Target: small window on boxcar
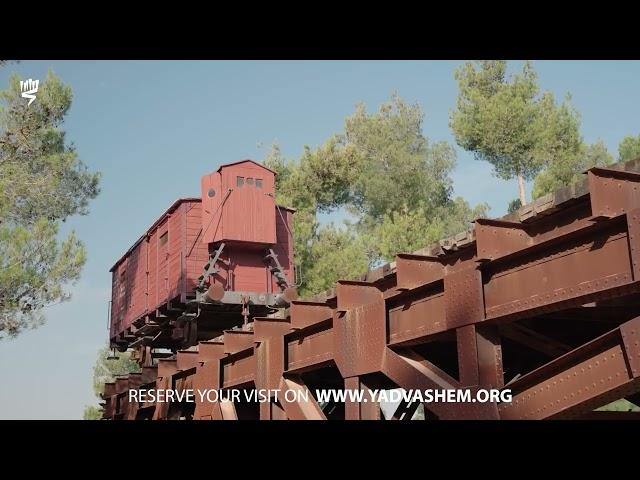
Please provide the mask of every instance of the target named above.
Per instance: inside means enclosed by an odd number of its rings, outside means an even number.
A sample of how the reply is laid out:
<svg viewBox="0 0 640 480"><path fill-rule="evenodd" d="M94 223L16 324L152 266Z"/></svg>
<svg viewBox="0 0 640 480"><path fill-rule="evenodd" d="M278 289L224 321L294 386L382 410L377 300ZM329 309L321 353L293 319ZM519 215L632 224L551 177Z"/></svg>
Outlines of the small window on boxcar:
<svg viewBox="0 0 640 480"><path fill-rule="evenodd" d="M259 178L256 178L255 180L255 184L257 188L262 188L263 186L263 180Z"/></svg>
<svg viewBox="0 0 640 480"><path fill-rule="evenodd" d="M211 187L208 191L208 197L212 198L213 197L215 196L215 190L212 188Z"/></svg>
<svg viewBox="0 0 640 480"><path fill-rule="evenodd" d="M162 246L166 244L168 240L168 232L166 232L160 236L159 241L159 245Z"/></svg>
<svg viewBox="0 0 640 480"><path fill-rule="evenodd" d="M246 179L247 186L248 185L253 185L254 179L250 177Z"/></svg>
<svg viewBox="0 0 640 480"><path fill-rule="evenodd" d="M238 176L237 179L237 187L242 187L244 184L244 177Z"/></svg>

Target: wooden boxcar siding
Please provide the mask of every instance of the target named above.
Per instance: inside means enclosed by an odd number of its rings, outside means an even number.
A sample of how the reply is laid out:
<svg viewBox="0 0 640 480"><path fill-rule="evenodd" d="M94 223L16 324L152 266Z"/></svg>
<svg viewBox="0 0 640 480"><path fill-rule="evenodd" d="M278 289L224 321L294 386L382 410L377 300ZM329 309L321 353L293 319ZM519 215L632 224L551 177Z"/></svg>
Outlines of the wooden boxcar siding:
<svg viewBox="0 0 640 480"><path fill-rule="evenodd" d="M147 236L146 240L148 244L147 267L147 306L149 309L151 305L157 305L157 279L156 275L151 275L151 264L156 261L157 255L157 242L151 242L149 236Z"/></svg>
<svg viewBox="0 0 640 480"><path fill-rule="evenodd" d="M276 244L274 189L275 176L272 172L251 162L247 162L228 166L222 168L222 191L233 190L222 207L222 226L217 230L214 241L234 241L267 244ZM245 180L243 186L237 186L237 177L241 177ZM258 188L255 183L256 178L262 179L262 188ZM251 185L246 183L248 178L254 179Z"/></svg>
<svg viewBox="0 0 640 480"><path fill-rule="evenodd" d="M147 277L146 273L147 261L147 243L143 239L136 244L112 273L112 294L111 317L111 332L120 332L131 326L132 322L146 311L146 303Z"/></svg>
<svg viewBox="0 0 640 480"><path fill-rule="evenodd" d="M203 269L208 260L208 246L201 241L202 235L202 229L201 222L203 207L201 203L185 204L186 208L186 238L185 259L185 273L186 293L193 291L197 284L198 278L203 272Z"/></svg>
<svg viewBox="0 0 640 480"><path fill-rule="evenodd" d="M136 246L130 254L127 260L127 268L126 273L127 281L125 301L126 301L126 312L125 323L127 327L135 320L145 313L147 309L147 243L145 238Z"/></svg>
<svg viewBox="0 0 640 480"><path fill-rule="evenodd" d="M145 236L114 268L112 282L111 338L126 329L137 319L157 309L170 300L178 299L185 302L188 293L192 292L208 258L207 246L199 241L201 234L201 203L199 199L181 200L170 213L166 214L147 232ZM166 242L162 239L166 233Z"/></svg>
<svg viewBox="0 0 640 480"><path fill-rule="evenodd" d="M232 273L232 287L234 291L255 292L268 292L268 279L270 274L264 261L264 251L248 250L238 247L234 247L227 253L231 259L230 265Z"/></svg>
<svg viewBox="0 0 640 480"><path fill-rule="evenodd" d="M202 210L200 201L191 200L182 202L158 227L150 236L150 245L155 245L155 248L150 248L150 253L156 253L149 256L149 286L155 285L155 291L149 291L149 309L154 310L168 301L176 299L186 301L186 295L193 290L208 258L207 246L200 242L202 219ZM161 237L167 232L166 243L162 244Z"/></svg>
<svg viewBox="0 0 640 480"><path fill-rule="evenodd" d="M218 263L219 272L214 276L214 282L220 283L228 290L248 292L264 292L271 293L281 291L274 277L269 270L269 266L265 262L266 248L248 244L231 244L225 247ZM284 222L291 224L293 214L289 209L281 208L282 218L274 208L277 227L278 242L273 248L289 282L293 284L294 279L293 268L293 243Z"/></svg>
<svg viewBox="0 0 640 480"><path fill-rule="evenodd" d="M220 206L222 202L227 194L227 190L222 190L221 177L220 172L215 172L202 177L201 184L202 210L201 214L202 222L202 234L200 239L201 243L206 244L213 243L215 238L222 235L221 228L222 210ZM209 190L212 190L213 196L209 196Z"/></svg>
<svg viewBox="0 0 640 480"><path fill-rule="evenodd" d="M111 331L112 335L121 331L122 331L121 324L122 326L126 312L123 308L124 302L122 296L122 290L121 286L123 285L121 279L122 273L126 271L126 259L114 269L112 273L112 293L111 316Z"/></svg>
<svg viewBox="0 0 640 480"><path fill-rule="evenodd" d="M155 309L159 305L166 302L167 297L168 269L167 271L168 257L169 225L168 218L165 218L151 234L149 240L150 243L155 244L156 248L156 256L148 258L148 265L149 277L152 278L155 285L155 290L151 296L153 301L149 301L149 309ZM164 235L167 234L166 243Z"/></svg>
<svg viewBox="0 0 640 480"><path fill-rule="evenodd" d="M170 300L180 296L184 288L183 275L183 264L184 260L186 243L186 204L182 203L175 212L171 214L168 220L169 225L169 229L167 265L167 296L164 300Z"/></svg>

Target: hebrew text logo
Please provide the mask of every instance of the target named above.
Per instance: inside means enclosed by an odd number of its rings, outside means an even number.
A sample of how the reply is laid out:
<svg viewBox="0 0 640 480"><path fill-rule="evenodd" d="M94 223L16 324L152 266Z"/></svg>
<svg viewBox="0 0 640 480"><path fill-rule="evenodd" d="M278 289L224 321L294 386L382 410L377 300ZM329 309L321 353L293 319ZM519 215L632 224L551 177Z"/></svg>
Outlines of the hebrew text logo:
<svg viewBox="0 0 640 480"><path fill-rule="evenodd" d="M32 102L36 100L36 95L35 95L38 90L39 84L39 80L29 79L25 81L20 81L20 87L22 94L20 95L24 98L30 99L29 100L28 106L30 106Z"/></svg>

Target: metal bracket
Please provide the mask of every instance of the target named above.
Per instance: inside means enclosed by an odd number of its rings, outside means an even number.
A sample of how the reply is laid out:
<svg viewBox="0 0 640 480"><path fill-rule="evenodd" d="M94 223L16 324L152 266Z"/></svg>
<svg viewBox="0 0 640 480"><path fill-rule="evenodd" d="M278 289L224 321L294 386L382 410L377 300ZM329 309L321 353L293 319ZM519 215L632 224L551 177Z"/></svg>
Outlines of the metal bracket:
<svg viewBox="0 0 640 480"><path fill-rule="evenodd" d="M489 261L523 249L532 244L531 238L525 229L524 225L520 223L489 219L477 219L475 222L475 231L476 245L478 261Z"/></svg>
<svg viewBox="0 0 640 480"><path fill-rule="evenodd" d="M597 217L611 218L629 211L635 205L640 203L640 173L596 167L591 169L587 172L591 204L592 208L592 216Z"/></svg>
<svg viewBox="0 0 640 480"><path fill-rule="evenodd" d="M278 284L283 290L289 287L289 283L284 272L284 270L279 261L277 255L272 248L269 248L267 254L264 258L266 262L272 261L275 264L270 269L271 274L275 277Z"/></svg>
<svg viewBox="0 0 640 480"><path fill-rule="evenodd" d="M427 284L442 280L444 273L444 267L441 261L436 257L411 254L397 254L395 262L396 262L397 290L411 290Z"/></svg>
<svg viewBox="0 0 640 480"><path fill-rule="evenodd" d="M198 282L198 286L195 288L199 291L204 291L205 283L208 278L218 272L219 270L216 266L218 260L225 246L225 242L221 243L213 256L210 256L210 260L204 267L203 274L199 277Z"/></svg>

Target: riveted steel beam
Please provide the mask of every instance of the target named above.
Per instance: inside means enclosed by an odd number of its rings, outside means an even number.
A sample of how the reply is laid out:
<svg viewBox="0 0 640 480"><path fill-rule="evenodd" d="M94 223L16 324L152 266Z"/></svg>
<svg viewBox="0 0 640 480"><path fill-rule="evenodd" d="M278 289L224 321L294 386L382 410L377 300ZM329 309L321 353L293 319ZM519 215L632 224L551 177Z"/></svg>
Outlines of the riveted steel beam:
<svg viewBox="0 0 640 480"><path fill-rule="evenodd" d="M458 359L459 377L459 381L461 385L470 386L479 384L479 376L478 351L476 337L476 327L473 325L468 325L456 329L456 342Z"/></svg>
<svg viewBox="0 0 640 480"><path fill-rule="evenodd" d="M253 346L254 339L252 331L237 329L239 330L228 330L224 331L224 353L232 354L236 352Z"/></svg>
<svg viewBox="0 0 640 480"><path fill-rule="evenodd" d="M226 399L219 402L221 418L219 419L226 420L238 420L238 415L234 403ZM216 419L218 418L213 418Z"/></svg>
<svg viewBox="0 0 640 480"><path fill-rule="evenodd" d="M281 379L280 389L283 394L281 397L281 405L289 420L327 420L322 410L305 384L299 376L292 376L290 377ZM289 395L284 395L285 391L296 392Z"/></svg>
<svg viewBox="0 0 640 480"><path fill-rule="evenodd" d="M253 327L254 342L261 342L275 336L281 336L291 331L291 318L281 318L259 317L254 318Z"/></svg>
<svg viewBox="0 0 640 480"><path fill-rule="evenodd" d="M278 388L285 368L285 344L283 335L274 335L259 342L255 348L256 373L255 380L256 388L261 389L273 390Z"/></svg>
<svg viewBox="0 0 640 480"><path fill-rule="evenodd" d="M601 217L610 218L627 212L640 205L640 174L636 172L625 171L597 167L589 170L588 174L589 190L593 217Z"/></svg>
<svg viewBox="0 0 640 480"><path fill-rule="evenodd" d="M336 289L337 305L337 310L342 312L368 304L378 302L384 298L381 290L372 283L368 282L352 281L346 281L342 280L337 283Z"/></svg>
<svg viewBox="0 0 640 480"><path fill-rule="evenodd" d="M561 244L557 243L547 250L539 250L526 257L513 258L485 267L483 273L484 299L487 319L517 319L579 306L590 301L612 298L639 291L638 285L633 283L633 277L626 224L622 216L600 227L590 229L583 235Z"/></svg>
<svg viewBox="0 0 640 480"><path fill-rule="evenodd" d="M478 260L493 260L514 252L525 249L533 244L533 239L528 233L524 224L520 223L486 219L477 219L475 222L475 235Z"/></svg>
<svg viewBox="0 0 640 480"><path fill-rule="evenodd" d="M513 401L499 406L500 418L511 419L575 418L620 398L640 391L640 346L637 338L640 333L640 317L628 322L525 375L509 385L513 393Z"/></svg>
<svg viewBox="0 0 640 480"><path fill-rule="evenodd" d="M332 318L333 314L332 308L327 303L321 302L297 301L293 301L289 308L289 313L291 321L291 328L296 329L300 329Z"/></svg>
<svg viewBox="0 0 640 480"><path fill-rule="evenodd" d="M182 350L177 352L176 357L176 365L178 370L188 370L193 368L197 365L199 353L195 350Z"/></svg>
<svg viewBox="0 0 640 480"><path fill-rule="evenodd" d="M400 254L396 256L395 264L396 262L397 288L401 290L410 290L439 281L443 281L444 267L441 260L436 257L411 254Z"/></svg>
<svg viewBox="0 0 640 480"><path fill-rule="evenodd" d="M445 313L444 288L442 281L441 283L421 292L412 292L404 296L401 300L397 300L389 306L388 317L389 345L395 345L413 341L423 340L432 335L443 332L447 329Z"/></svg>
<svg viewBox="0 0 640 480"><path fill-rule="evenodd" d="M339 282L337 288L338 308L334 316L333 324L335 356L336 365L344 378L379 372L382 366L383 356L387 341L386 336L386 315L385 302L381 291L375 287L363 282Z"/></svg>
<svg viewBox="0 0 640 480"><path fill-rule="evenodd" d="M485 317L484 301L482 279L482 273L474 264L467 268L450 271L446 270L444 278L444 294L446 325L447 329L455 328L482 321Z"/></svg>
<svg viewBox="0 0 640 480"><path fill-rule="evenodd" d="M501 339L497 327L490 325L478 325L476 328L476 343L478 358L479 385L483 387L494 388L500 388L504 386L504 376Z"/></svg>
<svg viewBox="0 0 640 480"><path fill-rule="evenodd" d="M201 363L207 362L212 360L216 360L224 356L224 342L219 340L208 340L199 342L198 347L198 362Z"/></svg>
<svg viewBox="0 0 640 480"><path fill-rule="evenodd" d="M220 366L221 384L222 388L227 388L236 387L250 382L254 382L256 378L256 360L254 354L254 345L228 355L220 360Z"/></svg>
<svg viewBox="0 0 640 480"><path fill-rule="evenodd" d="M380 420L382 417L379 402L372 401L371 390L365 377L352 377L344 379L345 389L353 391L363 391L363 402L354 401L349 395L346 396L345 407L345 420Z"/></svg>
<svg viewBox="0 0 640 480"><path fill-rule="evenodd" d="M193 382L194 389L198 391L208 393L209 390L220 390L220 367L219 360L224 355L221 351L218 359L212 358L206 361L197 367ZM222 415L220 403L216 401L218 397L197 394L195 397L195 402L193 418L197 420L204 419L222 419Z"/></svg>
<svg viewBox="0 0 640 480"><path fill-rule="evenodd" d="M158 377L156 383L156 388L159 390L167 390L171 388L172 380L172 376L178 371L177 366L177 362L175 358L168 358L166 359L160 359L158 363ZM153 415L154 420L166 419L169 411L169 402L156 402L155 409Z"/></svg>
<svg viewBox="0 0 640 480"><path fill-rule="evenodd" d="M294 373L299 373L311 369L316 369L334 360L334 348L333 319L317 323L296 331L289 333L284 336L284 347L286 351L285 360L285 372Z"/></svg>
<svg viewBox="0 0 640 480"><path fill-rule="evenodd" d="M386 348L382 372L400 387L408 390L417 389L424 391L431 390L454 390L462 387L459 383L437 367L409 349L401 349L396 352ZM434 402L425 405L429 410L442 419L498 419L498 411L495 403L477 403L473 402L451 403ZM472 395L475 395L476 387L471 387Z"/></svg>

